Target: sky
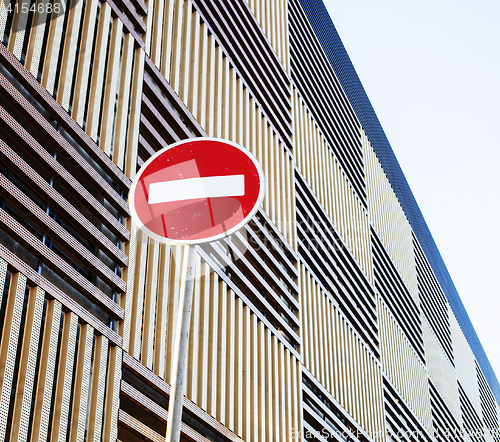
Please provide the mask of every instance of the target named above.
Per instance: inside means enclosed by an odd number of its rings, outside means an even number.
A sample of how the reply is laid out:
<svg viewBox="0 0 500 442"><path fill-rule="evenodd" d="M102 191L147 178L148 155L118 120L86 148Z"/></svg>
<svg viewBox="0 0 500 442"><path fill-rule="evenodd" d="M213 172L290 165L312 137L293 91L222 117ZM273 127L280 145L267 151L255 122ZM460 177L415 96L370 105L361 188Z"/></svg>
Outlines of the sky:
<svg viewBox="0 0 500 442"><path fill-rule="evenodd" d="M385 0L324 0L326 6L401 166L498 379L500 375L500 133L500 51L500 2L496 0L423 0L416 2Z"/></svg>

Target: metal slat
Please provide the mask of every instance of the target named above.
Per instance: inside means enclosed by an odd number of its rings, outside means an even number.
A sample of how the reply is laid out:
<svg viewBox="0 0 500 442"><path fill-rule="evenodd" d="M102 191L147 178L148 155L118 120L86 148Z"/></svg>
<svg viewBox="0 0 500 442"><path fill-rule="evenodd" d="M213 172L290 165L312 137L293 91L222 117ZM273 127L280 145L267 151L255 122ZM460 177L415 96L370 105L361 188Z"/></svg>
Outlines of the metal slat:
<svg viewBox="0 0 500 442"><path fill-rule="evenodd" d="M64 314L64 321L62 335L57 379L54 406L54 411L52 423L51 442L66 440L67 428L70 406L70 402L73 377L73 365L75 354L78 319L74 313L69 312Z"/></svg>
<svg viewBox="0 0 500 442"><path fill-rule="evenodd" d="M4 324L2 335L2 340L0 346L0 383L1 387L0 404L0 441L4 441L6 436L6 431L13 378L15 367L17 349L18 343L22 338L20 335L20 326L22 315L25 289L27 280L25 276L19 273L13 273L11 277L5 313Z"/></svg>
<svg viewBox="0 0 500 442"><path fill-rule="evenodd" d="M45 325L40 356L39 373L32 428L32 440L47 440L47 435L50 416L50 411L55 368L60 325L61 319L61 303L54 299L47 301Z"/></svg>
<svg viewBox="0 0 500 442"><path fill-rule="evenodd" d="M32 287L30 290L25 322L24 337L22 345L18 377L12 422L11 433L11 441L23 441L27 440L30 418L33 386L34 382L35 370L38 358L38 346L42 317L45 293L44 290L38 287Z"/></svg>

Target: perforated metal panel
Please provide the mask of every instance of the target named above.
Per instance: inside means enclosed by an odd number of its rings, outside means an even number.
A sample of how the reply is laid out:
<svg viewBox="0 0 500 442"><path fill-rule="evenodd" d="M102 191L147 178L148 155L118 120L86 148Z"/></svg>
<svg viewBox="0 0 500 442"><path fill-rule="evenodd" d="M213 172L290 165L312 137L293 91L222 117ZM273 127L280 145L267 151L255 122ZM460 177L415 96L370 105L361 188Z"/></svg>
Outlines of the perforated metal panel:
<svg viewBox="0 0 500 442"><path fill-rule="evenodd" d="M3 364L0 364L0 383L1 387L0 406L0 441L5 441L7 423L13 378L15 367L17 347L20 340L20 325L22 317L23 304L27 278L23 275L19 273L11 274L11 279L8 296L0 349L0 360Z"/></svg>
<svg viewBox="0 0 500 442"><path fill-rule="evenodd" d="M339 36L322 0L296 0L299 1L319 40L367 136L412 227L467 339L497 400L500 401L500 385L484 351L452 280L415 199L375 112Z"/></svg>

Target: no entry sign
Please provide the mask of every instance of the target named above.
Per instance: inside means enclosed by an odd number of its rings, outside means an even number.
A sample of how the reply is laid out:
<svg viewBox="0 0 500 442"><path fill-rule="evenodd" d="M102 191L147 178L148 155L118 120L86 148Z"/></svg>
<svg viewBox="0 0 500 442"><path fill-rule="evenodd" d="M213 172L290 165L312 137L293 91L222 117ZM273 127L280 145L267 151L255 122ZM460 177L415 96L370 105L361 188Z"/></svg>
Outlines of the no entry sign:
<svg viewBox="0 0 500 442"><path fill-rule="evenodd" d="M213 241L231 234L248 222L258 209L263 199L265 186L263 171L257 160L249 151L234 143L216 138L194 138L172 144L159 151L145 163L134 179L130 190L129 203L133 218L140 228L154 239L164 242L178 244L195 244Z"/></svg>

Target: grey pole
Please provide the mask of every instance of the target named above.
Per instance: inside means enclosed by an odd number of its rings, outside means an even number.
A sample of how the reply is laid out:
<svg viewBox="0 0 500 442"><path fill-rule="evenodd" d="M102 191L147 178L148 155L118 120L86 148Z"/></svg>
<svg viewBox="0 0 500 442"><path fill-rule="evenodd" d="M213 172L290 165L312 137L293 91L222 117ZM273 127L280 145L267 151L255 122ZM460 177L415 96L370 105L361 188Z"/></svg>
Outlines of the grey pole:
<svg viewBox="0 0 500 442"><path fill-rule="evenodd" d="M195 261L196 254L194 246L185 246L180 293L179 307L175 335L174 357L173 364L174 372L171 379L176 383L172 383L170 394L166 438L166 442L180 442L181 422L183 406L183 397L185 388L188 350L194 282L196 259Z"/></svg>

